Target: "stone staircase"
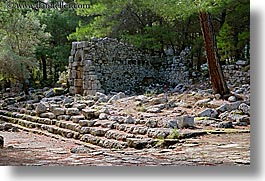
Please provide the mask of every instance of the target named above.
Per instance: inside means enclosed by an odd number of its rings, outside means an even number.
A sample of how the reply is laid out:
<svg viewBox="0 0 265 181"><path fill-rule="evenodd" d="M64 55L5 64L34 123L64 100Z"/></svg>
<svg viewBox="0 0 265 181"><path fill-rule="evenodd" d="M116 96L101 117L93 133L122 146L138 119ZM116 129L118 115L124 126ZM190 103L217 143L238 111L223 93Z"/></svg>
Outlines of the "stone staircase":
<svg viewBox="0 0 265 181"><path fill-rule="evenodd" d="M148 127L145 121L139 121L136 123L130 123L107 120L103 120L97 119L86 120L81 114L79 115L81 119L73 119L73 115L69 120L62 120L46 118L42 118L35 115L30 115L26 113L12 112L4 110L0 110L0 120L10 123L14 126L20 129L24 129L41 134L57 135L61 136L65 138L77 140L86 143L92 144L101 147L115 149L135 148L136 149L150 148L155 146L161 139L165 138L170 135L173 129L167 128L158 128ZM76 114L74 118L76 118Z"/></svg>

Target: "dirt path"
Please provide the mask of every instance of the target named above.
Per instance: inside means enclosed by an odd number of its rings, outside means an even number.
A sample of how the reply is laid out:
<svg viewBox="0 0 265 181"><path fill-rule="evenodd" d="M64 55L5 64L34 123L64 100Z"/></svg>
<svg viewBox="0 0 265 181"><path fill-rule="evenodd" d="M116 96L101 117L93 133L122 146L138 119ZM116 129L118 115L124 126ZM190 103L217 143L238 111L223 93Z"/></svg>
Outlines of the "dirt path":
<svg viewBox="0 0 265 181"><path fill-rule="evenodd" d="M21 131L22 132L0 132L0 133L5 139L5 143L4 148L0 150L0 165L9 165L13 166L17 165L32 166L64 166L77 165L100 166L137 166L144 165L148 166L171 165L179 166L184 165L250 165L250 133L231 134L211 135L185 140L185 142L175 146L173 149L147 149L141 150L129 149L117 151L106 149L89 150L88 153L71 153L69 149L82 146L80 146L71 141L64 141L44 136Z"/></svg>

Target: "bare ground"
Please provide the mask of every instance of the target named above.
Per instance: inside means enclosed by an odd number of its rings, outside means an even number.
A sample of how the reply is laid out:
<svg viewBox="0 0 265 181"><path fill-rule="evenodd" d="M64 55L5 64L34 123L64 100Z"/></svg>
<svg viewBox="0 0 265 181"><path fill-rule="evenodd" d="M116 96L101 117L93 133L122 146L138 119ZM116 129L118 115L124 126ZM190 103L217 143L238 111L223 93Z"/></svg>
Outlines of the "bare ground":
<svg viewBox="0 0 265 181"><path fill-rule="evenodd" d="M75 166L79 165L86 166L164 166L168 165L173 166L194 166L239 165L250 165L250 133L224 134L211 134L195 138L187 139L183 142L176 145L171 149L145 149L141 150L129 149L124 150L96 149L92 149L86 153L78 154L70 152L70 148L79 147L81 146L70 140L66 140L56 139L41 135L34 134L22 131L18 132L0 132L0 133L5 139L5 144L3 149L0 149L0 166Z"/></svg>

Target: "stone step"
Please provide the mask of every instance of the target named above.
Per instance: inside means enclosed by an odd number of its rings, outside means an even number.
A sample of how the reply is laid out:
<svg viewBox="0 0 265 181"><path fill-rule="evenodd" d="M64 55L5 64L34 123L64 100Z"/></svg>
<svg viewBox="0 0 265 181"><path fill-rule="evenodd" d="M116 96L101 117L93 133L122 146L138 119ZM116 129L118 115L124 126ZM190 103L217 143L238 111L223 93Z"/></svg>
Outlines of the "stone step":
<svg viewBox="0 0 265 181"><path fill-rule="evenodd" d="M68 121L61 121L55 120L55 124L57 127L67 129L75 132L79 132L79 134L82 127L78 124Z"/></svg>
<svg viewBox="0 0 265 181"><path fill-rule="evenodd" d="M100 137L89 134L85 134L79 139L82 141L93 144L93 145L97 145L101 147L109 148L120 149L124 149L128 147L128 143L127 142L119 141L111 139L103 138L105 137Z"/></svg>
<svg viewBox="0 0 265 181"><path fill-rule="evenodd" d="M90 149L96 150L100 150L102 148L100 147L86 142L82 142L82 141L69 138L63 137L60 135L53 134L47 131L38 129L36 128L27 128L16 124L10 123L13 126L11 127L19 128L17 129L32 133L41 135L45 135L45 136L53 138L58 139L65 141L68 140L66 141L71 141L78 145L83 145L89 148Z"/></svg>
<svg viewBox="0 0 265 181"><path fill-rule="evenodd" d="M79 139L80 137L80 136L79 132L76 132L68 129L60 128L55 125L48 125L44 124L36 123L21 119L17 118L13 118L1 115L0 114L0 119L6 122L7 122L20 125L21 126L28 128L34 128L42 130L45 130L53 134L58 134L64 137L69 138Z"/></svg>
<svg viewBox="0 0 265 181"><path fill-rule="evenodd" d="M133 138L137 137L133 134L129 134L122 131L114 130L109 130L105 135L106 138L108 139L112 139L120 141L126 142L126 139L129 138Z"/></svg>
<svg viewBox="0 0 265 181"><path fill-rule="evenodd" d="M22 126L23 127L32 129L36 129L50 133L55 135L59 135L68 138L72 138L83 141L103 147L110 148L116 148L120 149L130 147L138 149L146 147L150 147L155 144L157 139L164 139L172 133L172 129L166 128L151 128L142 124L129 124L119 123L115 121L103 120L96 119L94 120L83 120L83 117L76 117L75 116L76 120L72 119L70 121L45 118L40 118L36 116L27 115L18 113L11 113L7 111L0 110L0 116L1 120Z"/></svg>

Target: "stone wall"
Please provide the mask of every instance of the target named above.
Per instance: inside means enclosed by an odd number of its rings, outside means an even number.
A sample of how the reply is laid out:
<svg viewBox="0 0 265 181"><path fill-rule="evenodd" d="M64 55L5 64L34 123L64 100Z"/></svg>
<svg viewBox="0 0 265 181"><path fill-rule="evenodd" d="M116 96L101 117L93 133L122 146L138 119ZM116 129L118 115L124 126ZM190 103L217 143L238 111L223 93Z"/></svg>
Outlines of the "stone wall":
<svg viewBox="0 0 265 181"><path fill-rule="evenodd" d="M159 82L164 82L163 74L160 69L163 59L156 56L151 56L141 52L132 46L123 43L113 39L107 38L101 39L93 39L89 42L73 42L72 45L71 55L69 59L70 77L69 81L70 87L70 93L75 94L93 95L97 92L103 92L108 93L112 91L119 92L119 91L128 92L136 91L141 88L141 85L147 85Z"/></svg>
<svg viewBox="0 0 265 181"><path fill-rule="evenodd" d="M238 86L246 84L250 84L250 70L249 65L238 65L234 64L236 65L226 65L222 66L223 72L224 72L225 80L226 80L228 85Z"/></svg>
<svg viewBox="0 0 265 181"><path fill-rule="evenodd" d="M145 88L151 85L159 85L162 87L175 86L179 84L190 84L195 79L202 80L204 76L199 76L195 75L188 65L191 61L189 57L191 49L187 48L182 51L179 56L174 56L173 53L168 53L166 57L152 56L142 52L132 46L110 38L103 38L99 39L93 39L88 42L73 42L71 52L69 59L70 79L69 77L70 93L73 94L94 95L98 92L106 93L107 94L111 92L124 92L129 94L134 93L145 93ZM229 85L234 85L236 86L250 83L250 77L249 70L245 70L246 65L237 65L227 65L223 66L224 74Z"/></svg>

